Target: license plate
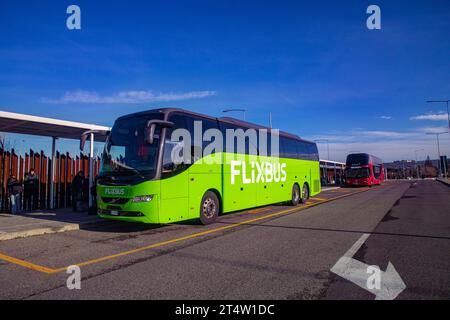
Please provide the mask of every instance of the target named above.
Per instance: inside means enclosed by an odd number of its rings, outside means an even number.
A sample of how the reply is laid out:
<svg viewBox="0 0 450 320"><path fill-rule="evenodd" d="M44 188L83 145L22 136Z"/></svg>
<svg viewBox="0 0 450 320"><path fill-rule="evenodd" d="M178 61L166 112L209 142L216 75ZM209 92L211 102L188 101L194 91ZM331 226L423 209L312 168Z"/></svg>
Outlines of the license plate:
<svg viewBox="0 0 450 320"><path fill-rule="evenodd" d="M114 216L118 216L119 214L119 212L117 211L111 211L110 214Z"/></svg>

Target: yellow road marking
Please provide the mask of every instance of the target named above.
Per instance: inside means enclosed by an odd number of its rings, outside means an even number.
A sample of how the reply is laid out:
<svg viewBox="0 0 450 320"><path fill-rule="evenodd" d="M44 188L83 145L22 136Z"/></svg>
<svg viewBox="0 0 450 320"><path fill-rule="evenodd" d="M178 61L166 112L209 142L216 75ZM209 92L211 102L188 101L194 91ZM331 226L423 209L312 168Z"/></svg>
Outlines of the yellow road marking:
<svg viewBox="0 0 450 320"><path fill-rule="evenodd" d="M52 273L56 270L42 266L32 263L19 259L6 255L0 253L0 259L14 264L19 265L23 267L38 271L45 273Z"/></svg>
<svg viewBox="0 0 450 320"><path fill-rule="evenodd" d="M255 214L263 212L265 212L269 211L273 208L258 208L256 209L255 209L247 211L248 213Z"/></svg>
<svg viewBox="0 0 450 320"><path fill-rule="evenodd" d="M328 199L316 197L312 197L308 200L313 200L324 201Z"/></svg>
<svg viewBox="0 0 450 320"><path fill-rule="evenodd" d="M158 247L186 240L195 238L217 232L256 222L273 217L284 215L296 211L298 212L310 207L325 203L345 197L355 194L362 193L371 189L363 189L363 190L342 195L319 202L307 203L299 207L292 208L258 217L240 222L238 222L225 226L215 228L169 240L149 245L126 251L78 263L71 265L76 265L80 267L89 265L131 254ZM60 268L54 269L32 263L19 259L5 255L0 253L0 259L26 268L49 274L59 273L67 270L68 266Z"/></svg>

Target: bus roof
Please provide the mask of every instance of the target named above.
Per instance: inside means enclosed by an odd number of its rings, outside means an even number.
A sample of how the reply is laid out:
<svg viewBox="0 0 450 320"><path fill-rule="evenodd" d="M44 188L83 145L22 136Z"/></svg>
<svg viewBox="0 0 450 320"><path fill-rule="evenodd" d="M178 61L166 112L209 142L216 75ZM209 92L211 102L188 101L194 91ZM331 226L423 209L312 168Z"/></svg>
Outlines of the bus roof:
<svg viewBox="0 0 450 320"><path fill-rule="evenodd" d="M381 164L382 162L383 161L379 158L373 155L366 153L352 153L347 155L347 160L349 156L353 156L364 155L368 157L370 159L372 159L372 161L378 164Z"/></svg>
<svg viewBox="0 0 450 320"><path fill-rule="evenodd" d="M200 117L214 121L232 124L240 127L256 129L267 129L270 133L271 128L256 124L230 117L222 117L218 118L194 112L180 108L158 108L160 109L155 109L138 112L122 116L118 118L118 120L132 117L148 115L154 113L161 113L167 115L173 112L177 112L189 115ZM280 135L285 137L304 142L315 144L314 142L302 139L297 135L289 133L283 131L279 131Z"/></svg>
<svg viewBox="0 0 450 320"><path fill-rule="evenodd" d="M229 123L235 125L239 127L249 128L256 129L265 129L269 131L267 132L270 132L271 128L241 120L235 118L229 117L222 117L217 119L220 120L218 121L225 123ZM279 131L280 135L280 136L284 136L292 139L297 140L308 142L310 142L302 139L297 135L288 133L283 131Z"/></svg>

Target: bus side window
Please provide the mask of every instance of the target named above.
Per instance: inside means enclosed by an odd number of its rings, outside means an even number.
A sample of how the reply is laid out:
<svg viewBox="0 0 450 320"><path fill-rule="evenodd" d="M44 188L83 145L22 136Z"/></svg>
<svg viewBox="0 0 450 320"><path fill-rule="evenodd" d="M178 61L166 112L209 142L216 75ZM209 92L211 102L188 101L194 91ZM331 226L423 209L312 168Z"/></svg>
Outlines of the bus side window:
<svg viewBox="0 0 450 320"><path fill-rule="evenodd" d="M238 127L232 124L226 123L220 123L220 129L222 133L224 141L223 142L223 148L225 152L228 150L232 150L236 153L240 153L250 155L258 155L259 150L258 141L259 137L258 136L258 131L244 127ZM235 134L232 146L227 146L227 130L233 130L236 134L236 130L241 130L244 134L244 145L239 145L238 141L242 141L242 136L237 137Z"/></svg>
<svg viewBox="0 0 450 320"><path fill-rule="evenodd" d="M207 130L212 129L218 129L218 125L216 121L213 121L205 119L199 119L197 120L202 121L202 126L203 136ZM202 149L205 150L206 146L214 141L215 137L211 140L213 141L203 141L202 144ZM215 153L216 150L213 150L215 151L211 153Z"/></svg>
<svg viewBox="0 0 450 320"><path fill-rule="evenodd" d="M267 135L267 139L266 146L261 146L260 144L261 149L266 148L265 153L259 149L259 154L262 155L271 156L271 135L269 132Z"/></svg>
<svg viewBox="0 0 450 320"><path fill-rule="evenodd" d="M289 138L284 137L280 137L280 139L282 142L282 148L283 156L281 157L288 158L297 159L298 157L297 145L297 141Z"/></svg>
<svg viewBox="0 0 450 320"><path fill-rule="evenodd" d="M279 157L282 158L286 158L287 156L287 144L286 140L288 140L284 137L280 136L279 139Z"/></svg>
<svg viewBox="0 0 450 320"><path fill-rule="evenodd" d="M319 159L318 152L316 144L312 143L308 143L304 145L307 147L307 159L309 160L318 161Z"/></svg>
<svg viewBox="0 0 450 320"><path fill-rule="evenodd" d="M245 139L245 153L251 155L258 155L258 137L257 132L254 136L254 140L251 139L250 136L246 136ZM244 131L246 130L248 129L244 129Z"/></svg>
<svg viewBox="0 0 450 320"><path fill-rule="evenodd" d="M171 128L166 128L166 135L165 139L163 155L162 164L162 177L165 178L172 176L179 173L187 168L187 164L182 162L174 161L173 157L172 152L177 152L182 155L184 143L184 141L176 142L177 141L172 141L171 137L174 130L186 128L185 117L178 114L174 114L170 117L170 121L174 123L174 126ZM180 151L174 150L176 148Z"/></svg>
<svg viewBox="0 0 450 320"><path fill-rule="evenodd" d="M304 143L301 141L297 141L297 159L303 160L307 159L308 150L307 149L308 145Z"/></svg>
<svg viewBox="0 0 450 320"><path fill-rule="evenodd" d="M189 162L193 163L200 159L201 158L201 154L200 149L201 149L201 145L195 145L196 141L195 140L195 134L194 129L195 125L195 121L202 121L196 117L190 116L185 116L186 126L186 127L189 132L191 139L191 147L190 145L191 151L190 149L191 155L191 161ZM203 121L202 124L203 126Z"/></svg>
<svg viewBox="0 0 450 320"><path fill-rule="evenodd" d="M203 136L205 132L209 129L219 129L217 122L207 119L199 117L191 116L186 116L186 125L191 137L191 151L192 163L193 163L203 156L202 152L208 144L213 141L203 141ZM201 128L202 128L201 132L202 136L199 139L199 145L196 145L195 136L195 122L201 122Z"/></svg>
<svg viewBox="0 0 450 320"><path fill-rule="evenodd" d="M378 165L373 165L373 169L374 177L377 179L379 179L381 172L381 167Z"/></svg>

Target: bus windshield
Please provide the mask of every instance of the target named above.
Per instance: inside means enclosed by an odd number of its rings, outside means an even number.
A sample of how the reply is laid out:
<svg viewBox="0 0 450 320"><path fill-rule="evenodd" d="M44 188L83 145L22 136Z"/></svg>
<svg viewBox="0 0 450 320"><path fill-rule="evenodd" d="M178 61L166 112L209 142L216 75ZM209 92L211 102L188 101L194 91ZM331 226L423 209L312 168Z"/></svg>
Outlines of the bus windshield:
<svg viewBox="0 0 450 320"><path fill-rule="evenodd" d="M369 155L367 154L362 153L358 154L349 154L347 157L346 164L347 166L356 165L360 166L361 165L365 165L369 164Z"/></svg>
<svg viewBox="0 0 450 320"><path fill-rule="evenodd" d="M143 176L148 179L154 177L156 171L160 137L160 128L157 127L154 137L154 142L148 145L144 140L144 131L147 121L157 117L144 117L143 116L120 119L115 123L105 145L102 158L102 163L100 171L100 175L126 175L130 176L134 175ZM154 116L160 116L158 113Z"/></svg>
<svg viewBox="0 0 450 320"><path fill-rule="evenodd" d="M347 178L353 179L366 178L370 177L370 173L369 168L352 168L347 170Z"/></svg>

